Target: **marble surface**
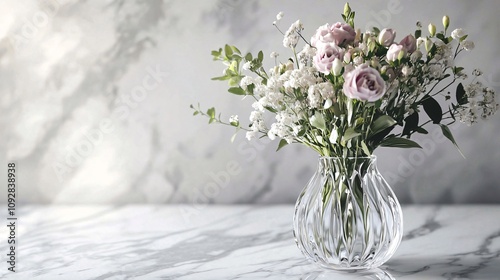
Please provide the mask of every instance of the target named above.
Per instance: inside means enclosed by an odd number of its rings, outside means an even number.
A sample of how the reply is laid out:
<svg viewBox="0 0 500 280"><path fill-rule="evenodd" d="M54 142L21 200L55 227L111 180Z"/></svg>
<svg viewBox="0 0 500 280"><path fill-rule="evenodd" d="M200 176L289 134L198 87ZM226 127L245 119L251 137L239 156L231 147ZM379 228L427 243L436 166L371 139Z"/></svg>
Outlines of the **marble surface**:
<svg viewBox="0 0 500 280"><path fill-rule="evenodd" d="M174 279L178 280L263 279L487 279L500 279L500 206L403 206L405 228L403 241L393 258L379 269L364 273L340 273L322 270L307 262L295 245L292 232L292 217L294 209L292 205L260 206L216 206L194 205L157 206L153 205L105 206L27 206L18 209L18 259L16 274L8 272L4 263L0 272L0 279L72 279ZM1 242L0 250L4 255L6 242ZM5 227L1 227L0 236L6 236Z"/></svg>
<svg viewBox="0 0 500 280"><path fill-rule="evenodd" d="M232 129L208 125L205 119L193 117L189 105L199 101L204 108L216 106L225 118L237 113L243 123L248 120L250 105L227 93L225 83L209 80L222 72L223 66L212 61L210 51L228 43L236 45L243 51L257 52L262 49L267 59L272 51L277 51L284 62L290 54L282 46L282 37L271 24L278 12L284 10L283 29L300 17L305 27L305 34L311 34L321 25L338 21L345 1L319 0L223 0L201 1L157 0L114 0L92 1L60 0L23 1L5 0L0 14L0 163L16 162L23 187L19 189L19 199L25 203L204 203L266 204L293 203L316 167L316 155L303 147L292 145L275 154L277 142L247 142L242 134L231 144ZM409 203L500 203L500 153L499 144L500 113L492 119L474 127L453 126L455 137L467 158L463 159L453 146L440 135L440 127L428 127L431 134L422 150L379 149L379 166L401 201ZM500 57L497 52L500 39L500 1L480 0L413 1L391 0L351 0L351 6L356 12L357 26L364 29L369 23L397 29L397 41L410 31L419 19L425 27L430 21L440 27L443 14L450 15L452 28L463 27L476 44L475 50L459 62L470 69L481 68L485 73L484 82L500 92ZM242 168L232 176L227 187L221 185L215 195L199 196L214 182L213 175L226 171L228 163L235 163ZM0 180L5 181L5 169L0 169ZM273 64L269 58L266 69Z"/></svg>

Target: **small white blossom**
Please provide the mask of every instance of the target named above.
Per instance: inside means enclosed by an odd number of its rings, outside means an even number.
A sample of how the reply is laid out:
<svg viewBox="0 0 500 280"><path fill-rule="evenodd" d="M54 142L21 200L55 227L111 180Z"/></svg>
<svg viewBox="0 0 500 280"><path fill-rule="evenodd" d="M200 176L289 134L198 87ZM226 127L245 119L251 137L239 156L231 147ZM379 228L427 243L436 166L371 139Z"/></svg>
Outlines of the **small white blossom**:
<svg viewBox="0 0 500 280"><path fill-rule="evenodd" d="M354 65L360 65L364 63L364 61L363 57L359 56L355 57L353 61L354 63Z"/></svg>
<svg viewBox="0 0 500 280"><path fill-rule="evenodd" d="M405 65L404 67L403 65L402 71L401 69L403 75L406 77L412 74L412 68L408 67L410 66Z"/></svg>
<svg viewBox="0 0 500 280"><path fill-rule="evenodd" d="M473 50L475 46L474 42L466 40L465 40L460 43L463 48L467 51L469 51Z"/></svg>
<svg viewBox="0 0 500 280"><path fill-rule="evenodd" d="M244 63L242 67L244 70L249 70L251 66L251 62L249 61L248 61Z"/></svg>
<svg viewBox="0 0 500 280"><path fill-rule="evenodd" d="M249 85L254 83L253 78L249 76L246 76L242 78L240 82L240 87L245 90L247 89L248 85Z"/></svg>
<svg viewBox="0 0 500 280"><path fill-rule="evenodd" d="M453 39L458 40L462 37L466 35L463 29L459 28L452 31L451 35Z"/></svg>
<svg viewBox="0 0 500 280"><path fill-rule="evenodd" d="M256 136L258 132L259 131L252 130L251 131L247 131L246 134L246 139L249 141L255 138L256 138Z"/></svg>
<svg viewBox="0 0 500 280"><path fill-rule="evenodd" d="M441 65L437 64L429 66L429 72L432 77L438 79L442 77L443 75L443 69Z"/></svg>
<svg viewBox="0 0 500 280"><path fill-rule="evenodd" d="M303 30L303 26L299 19L297 21L292 24L287 31L284 36L283 45L288 48L295 48L300 38L298 34Z"/></svg>
<svg viewBox="0 0 500 280"><path fill-rule="evenodd" d="M282 19L284 15L284 14L281 10L276 16L276 18L278 21Z"/></svg>
<svg viewBox="0 0 500 280"><path fill-rule="evenodd" d="M229 122L230 123L239 123L238 115L232 115L231 117L230 115Z"/></svg>
<svg viewBox="0 0 500 280"><path fill-rule="evenodd" d="M258 111L252 111L250 115L249 120L254 123L257 122L261 121L263 120L263 116L262 112Z"/></svg>
<svg viewBox="0 0 500 280"><path fill-rule="evenodd" d="M279 56L279 54L273 51L274 52L271 52L270 56L271 58L275 58Z"/></svg>
<svg viewBox="0 0 500 280"><path fill-rule="evenodd" d="M474 69L472 73L472 75L476 76L480 76L484 73L479 69Z"/></svg>

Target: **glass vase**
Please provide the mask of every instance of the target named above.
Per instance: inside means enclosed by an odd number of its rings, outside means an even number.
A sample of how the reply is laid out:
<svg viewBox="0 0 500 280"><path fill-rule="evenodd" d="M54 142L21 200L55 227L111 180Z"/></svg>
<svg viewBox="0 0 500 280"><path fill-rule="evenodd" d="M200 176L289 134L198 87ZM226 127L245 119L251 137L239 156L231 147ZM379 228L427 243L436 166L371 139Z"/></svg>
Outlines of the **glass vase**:
<svg viewBox="0 0 500 280"><path fill-rule="evenodd" d="M388 184L377 169L375 156L369 157L320 157L318 169L300 195L296 203L294 218L294 234L297 245L308 260L323 267L339 270L356 270L376 268L384 263L394 254L402 239L403 228L402 213L399 202Z"/></svg>

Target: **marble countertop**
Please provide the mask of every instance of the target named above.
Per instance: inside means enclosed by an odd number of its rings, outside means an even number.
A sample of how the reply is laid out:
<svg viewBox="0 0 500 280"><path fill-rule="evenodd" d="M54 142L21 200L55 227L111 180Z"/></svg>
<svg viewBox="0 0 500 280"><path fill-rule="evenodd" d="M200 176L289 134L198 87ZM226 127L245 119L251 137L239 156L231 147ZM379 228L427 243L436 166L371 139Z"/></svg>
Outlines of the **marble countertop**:
<svg viewBox="0 0 500 280"><path fill-rule="evenodd" d="M169 206L151 205L104 206L29 206L18 208L17 251L16 273L8 272L5 262L7 228L3 226L0 233L5 239L0 246L3 262L0 279L138 279L316 279L500 279L500 206L403 206L405 228L403 241L393 258L379 269L365 273L341 273L322 270L306 261L295 245L292 232L292 217L294 208L290 205L264 206L204 206L182 205Z"/></svg>

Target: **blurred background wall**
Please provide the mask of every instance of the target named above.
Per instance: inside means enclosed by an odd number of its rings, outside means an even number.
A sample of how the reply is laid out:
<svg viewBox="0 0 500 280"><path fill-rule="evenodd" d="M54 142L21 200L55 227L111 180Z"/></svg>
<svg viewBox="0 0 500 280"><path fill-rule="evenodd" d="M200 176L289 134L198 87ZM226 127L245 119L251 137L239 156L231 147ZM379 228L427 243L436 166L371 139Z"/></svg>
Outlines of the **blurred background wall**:
<svg viewBox="0 0 500 280"><path fill-rule="evenodd" d="M278 51L283 61L290 55L282 46L282 37L272 25L278 11L285 12L280 28L285 29L298 18L302 20L308 38L321 24L338 22L345 2L332 0L298 1L213 0L209 1L123 1L74 1L56 0L22 1L2 1L0 16L0 133L0 155L2 182L6 182L7 161L17 163L19 200L26 203L293 203L316 168L317 155L303 147L294 144L275 154L277 142L261 141L248 142L242 133L231 143L232 129L207 124L207 119L193 117L189 105L199 102L203 108L215 106L225 119L236 113L242 122L247 122L250 103L228 94L224 83L209 80L222 72L223 66L212 61L210 51L228 43L237 45L243 52L263 50L267 59L272 51ZM431 137L426 138L424 150L381 149L377 151L379 167L403 203L500 203L500 113L487 122L474 126L456 125L453 132L467 159L462 158L455 148L441 136L439 128L430 127ZM471 70L477 67L485 72L484 81L500 93L500 58L498 53L500 40L500 1L457 1L351 0L351 6L356 12L357 26L363 29L371 25L396 28L398 41L413 29L419 19L425 27L430 21L440 28L442 15L449 14L452 28L463 27L476 44L475 50L459 59L459 63ZM267 68L274 63L269 58Z"/></svg>

